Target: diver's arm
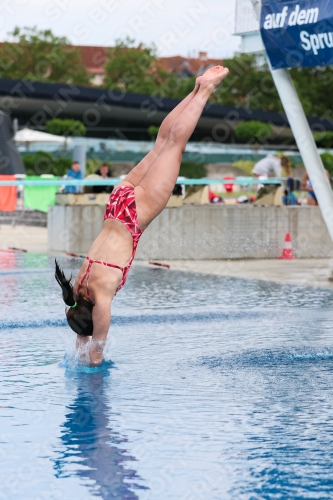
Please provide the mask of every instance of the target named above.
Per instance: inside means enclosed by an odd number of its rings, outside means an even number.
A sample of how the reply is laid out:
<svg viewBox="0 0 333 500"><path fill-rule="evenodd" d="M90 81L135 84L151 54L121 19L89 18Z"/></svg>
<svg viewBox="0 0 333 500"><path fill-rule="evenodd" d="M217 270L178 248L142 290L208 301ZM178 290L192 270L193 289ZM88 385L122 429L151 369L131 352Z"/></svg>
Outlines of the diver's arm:
<svg viewBox="0 0 333 500"><path fill-rule="evenodd" d="M110 296L101 292L96 298L96 301L92 311L93 323L93 333L92 340L89 351L90 359L90 366L97 366L102 363L103 355L103 351L107 337L111 319L111 303Z"/></svg>

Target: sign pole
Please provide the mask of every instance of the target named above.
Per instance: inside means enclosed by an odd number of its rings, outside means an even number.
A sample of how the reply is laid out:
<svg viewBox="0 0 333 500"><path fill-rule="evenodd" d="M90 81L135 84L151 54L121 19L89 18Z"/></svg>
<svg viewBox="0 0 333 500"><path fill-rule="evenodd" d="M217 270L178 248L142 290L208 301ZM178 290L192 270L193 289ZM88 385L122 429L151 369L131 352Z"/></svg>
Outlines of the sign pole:
<svg viewBox="0 0 333 500"><path fill-rule="evenodd" d="M269 60L267 58L271 73L287 117L297 145L303 160L304 165L308 174L314 190L324 220L333 242L333 192L329 183L310 128L307 119L290 75L287 69L272 69ZM258 20L260 21L261 0L251 0Z"/></svg>

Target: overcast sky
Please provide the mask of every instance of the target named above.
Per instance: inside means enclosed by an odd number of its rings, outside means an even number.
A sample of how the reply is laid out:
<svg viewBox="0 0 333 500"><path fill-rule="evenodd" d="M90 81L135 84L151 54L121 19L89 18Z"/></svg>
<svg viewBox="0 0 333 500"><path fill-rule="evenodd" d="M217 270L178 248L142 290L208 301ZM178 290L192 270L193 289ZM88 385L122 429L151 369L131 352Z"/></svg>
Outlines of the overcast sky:
<svg viewBox="0 0 333 500"><path fill-rule="evenodd" d="M49 0L2 0L0 14L0 40L9 39L7 34L15 27L35 26L39 29L52 29L57 36L66 36L74 45L95 45L110 46L118 38L130 37L148 44L154 42L157 46L160 55L197 55L199 51L206 51L211 57L229 57L239 48L239 37L233 37L235 8L236 0Z"/></svg>

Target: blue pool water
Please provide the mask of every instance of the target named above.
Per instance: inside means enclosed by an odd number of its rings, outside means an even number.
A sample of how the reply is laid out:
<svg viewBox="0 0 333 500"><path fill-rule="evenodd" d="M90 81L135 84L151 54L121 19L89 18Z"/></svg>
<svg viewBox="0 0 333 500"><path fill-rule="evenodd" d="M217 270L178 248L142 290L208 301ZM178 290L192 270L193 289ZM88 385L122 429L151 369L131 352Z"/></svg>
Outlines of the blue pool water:
<svg viewBox="0 0 333 500"><path fill-rule="evenodd" d="M65 325L61 296L53 277L53 260L45 256L0 253L0 284L2 294L0 352L0 461L0 500L99 499L218 500L231 499L333 499L333 291L138 267L133 268L128 283L113 302L112 324L103 367L91 374L76 370L73 358L74 335ZM79 263L62 258L61 265L75 273Z"/></svg>

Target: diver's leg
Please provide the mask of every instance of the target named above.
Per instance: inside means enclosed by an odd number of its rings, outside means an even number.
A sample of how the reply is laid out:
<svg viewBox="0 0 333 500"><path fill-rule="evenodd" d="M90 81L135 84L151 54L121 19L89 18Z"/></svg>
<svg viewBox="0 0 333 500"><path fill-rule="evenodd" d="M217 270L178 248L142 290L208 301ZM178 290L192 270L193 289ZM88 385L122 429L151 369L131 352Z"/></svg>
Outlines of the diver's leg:
<svg viewBox="0 0 333 500"><path fill-rule="evenodd" d="M171 129L168 140L164 145L159 155L144 177L139 186L135 188L135 194L139 224L143 230L163 209L168 201L177 179L182 158L182 154L185 149L187 142L191 136L195 128L208 99L215 88L228 74L228 69L220 66L207 71L203 76L196 79L200 84L200 88L196 95L176 120Z"/></svg>
<svg viewBox="0 0 333 500"><path fill-rule="evenodd" d="M162 122L153 148L124 179L121 184L128 183L134 187L139 185L145 175L160 153L168 139L172 127L175 121L190 103L195 96L200 86L196 84L194 90L173 109Z"/></svg>

